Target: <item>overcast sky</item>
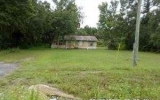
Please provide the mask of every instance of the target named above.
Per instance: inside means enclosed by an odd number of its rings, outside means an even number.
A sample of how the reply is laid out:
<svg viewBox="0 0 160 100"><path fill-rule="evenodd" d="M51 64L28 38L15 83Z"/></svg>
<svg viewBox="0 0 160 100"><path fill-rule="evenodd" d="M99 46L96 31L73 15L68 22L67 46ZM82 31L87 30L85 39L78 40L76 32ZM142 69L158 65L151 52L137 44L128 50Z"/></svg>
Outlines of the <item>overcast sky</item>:
<svg viewBox="0 0 160 100"><path fill-rule="evenodd" d="M84 17L83 22L81 25L81 27L85 27L83 26L88 25L91 27L96 27L99 19L99 12L98 5L102 3L103 2L110 2L110 0L74 0L76 1L76 5L79 7L82 7L82 12L84 13ZM52 3L52 0L43 0L41 1L46 1L50 3Z"/></svg>

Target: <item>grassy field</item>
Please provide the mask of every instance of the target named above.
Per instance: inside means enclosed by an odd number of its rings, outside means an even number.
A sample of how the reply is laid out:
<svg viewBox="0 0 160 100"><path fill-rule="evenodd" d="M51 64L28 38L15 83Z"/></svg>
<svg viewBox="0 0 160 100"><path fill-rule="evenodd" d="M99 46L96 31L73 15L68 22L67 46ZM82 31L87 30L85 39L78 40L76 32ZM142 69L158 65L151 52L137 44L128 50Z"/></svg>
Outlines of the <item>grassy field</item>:
<svg viewBox="0 0 160 100"><path fill-rule="evenodd" d="M102 49L94 50L67 50L43 48L34 48L27 50L9 50L0 52L0 61L7 62L20 62L19 69L15 72L0 80L0 92L4 92L5 96L1 100L27 100L25 96L26 96L25 92L25 88L31 85L36 84L46 84L50 86L54 86L66 92L67 93L72 94L85 100L93 98L98 98L119 99L123 100L124 99L141 99L160 100L160 54L149 53L139 52L139 59L138 63L139 63L137 67L132 67L132 60L131 62L132 55L132 51L120 51L120 52ZM20 98L16 96L21 95Z"/></svg>

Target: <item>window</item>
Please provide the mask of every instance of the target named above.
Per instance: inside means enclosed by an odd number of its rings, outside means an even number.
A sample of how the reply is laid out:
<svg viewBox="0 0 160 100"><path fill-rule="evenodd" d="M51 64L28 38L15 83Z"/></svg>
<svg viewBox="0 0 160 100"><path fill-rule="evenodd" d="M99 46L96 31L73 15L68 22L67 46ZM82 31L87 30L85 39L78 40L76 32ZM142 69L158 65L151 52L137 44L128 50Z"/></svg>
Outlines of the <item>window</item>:
<svg viewBox="0 0 160 100"><path fill-rule="evenodd" d="M93 46L93 42L92 43L91 41L90 46Z"/></svg>

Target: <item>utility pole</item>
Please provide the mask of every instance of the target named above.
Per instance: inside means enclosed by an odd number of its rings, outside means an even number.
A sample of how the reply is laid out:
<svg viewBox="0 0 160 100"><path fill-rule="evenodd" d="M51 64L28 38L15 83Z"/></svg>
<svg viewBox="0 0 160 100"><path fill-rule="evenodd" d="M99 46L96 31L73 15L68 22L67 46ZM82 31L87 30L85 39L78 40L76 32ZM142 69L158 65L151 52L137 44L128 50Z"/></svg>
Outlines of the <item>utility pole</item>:
<svg viewBox="0 0 160 100"><path fill-rule="evenodd" d="M140 20L141 6L142 0L138 0L138 6L137 13L136 26L135 37L135 41L133 45L133 66L137 66L138 55L139 45L139 36L140 24Z"/></svg>

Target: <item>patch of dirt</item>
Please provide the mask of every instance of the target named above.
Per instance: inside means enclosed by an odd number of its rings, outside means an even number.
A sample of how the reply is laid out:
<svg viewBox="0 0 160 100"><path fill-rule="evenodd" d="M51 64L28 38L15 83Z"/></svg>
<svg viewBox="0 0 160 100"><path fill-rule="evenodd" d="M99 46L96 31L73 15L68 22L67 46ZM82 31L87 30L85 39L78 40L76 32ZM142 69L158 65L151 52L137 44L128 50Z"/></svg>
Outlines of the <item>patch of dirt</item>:
<svg viewBox="0 0 160 100"><path fill-rule="evenodd" d="M9 74L17 69L19 65L19 63L8 63L0 62L0 77L2 77L8 74Z"/></svg>

